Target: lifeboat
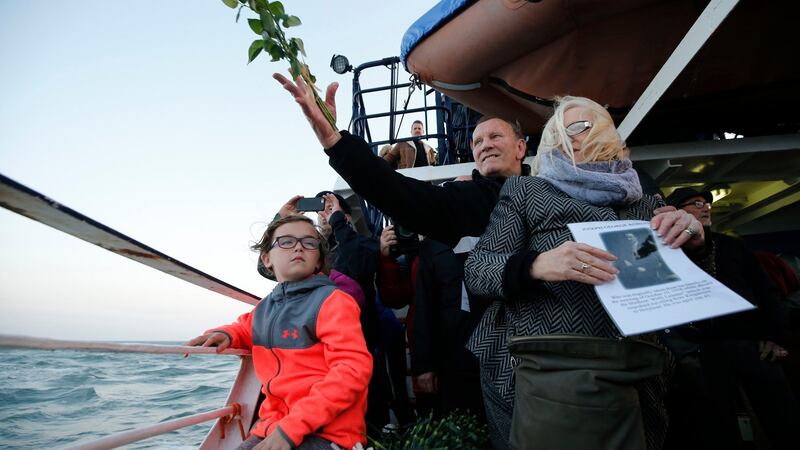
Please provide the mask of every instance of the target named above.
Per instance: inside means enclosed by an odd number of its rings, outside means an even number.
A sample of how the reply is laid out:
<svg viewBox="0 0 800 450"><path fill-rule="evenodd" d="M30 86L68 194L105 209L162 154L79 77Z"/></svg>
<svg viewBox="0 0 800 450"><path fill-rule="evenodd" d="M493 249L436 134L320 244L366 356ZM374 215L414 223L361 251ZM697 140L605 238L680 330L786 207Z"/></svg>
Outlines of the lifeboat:
<svg viewBox="0 0 800 450"><path fill-rule="evenodd" d="M407 69L428 85L479 112L519 120L527 134L536 134L542 127L556 97L567 94L589 97L606 106L618 122L627 114L710 2L690 0L620 0L612 2L593 0L472 0L442 1L412 25L402 40L401 57ZM800 98L800 64L789 62L797 57L794 26L800 18L800 5L795 2L765 2L745 0L740 1L671 85L632 136L640 143L671 142L696 139L698 134L724 130L746 135L773 134L800 124L797 102Z"/></svg>

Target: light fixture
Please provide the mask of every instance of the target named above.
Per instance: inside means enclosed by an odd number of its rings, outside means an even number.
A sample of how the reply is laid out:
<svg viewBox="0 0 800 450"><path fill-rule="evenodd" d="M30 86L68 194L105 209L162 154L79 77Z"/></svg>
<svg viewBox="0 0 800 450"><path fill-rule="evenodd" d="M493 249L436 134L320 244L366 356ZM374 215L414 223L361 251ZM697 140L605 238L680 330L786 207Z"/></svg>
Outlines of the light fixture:
<svg viewBox="0 0 800 450"><path fill-rule="evenodd" d="M334 72L340 75L352 70L353 68L346 57L342 55L338 55L334 54L331 59L330 66Z"/></svg>
<svg viewBox="0 0 800 450"><path fill-rule="evenodd" d="M716 202L723 198L727 196L731 193L731 188L728 186L719 186L710 190L713 198L713 202Z"/></svg>

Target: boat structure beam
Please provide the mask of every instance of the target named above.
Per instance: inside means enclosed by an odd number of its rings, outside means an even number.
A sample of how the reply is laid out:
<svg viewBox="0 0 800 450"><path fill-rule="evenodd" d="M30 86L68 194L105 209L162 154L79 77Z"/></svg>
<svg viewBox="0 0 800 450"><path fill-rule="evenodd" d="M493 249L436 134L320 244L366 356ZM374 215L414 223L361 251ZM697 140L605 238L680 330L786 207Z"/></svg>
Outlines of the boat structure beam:
<svg viewBox="0 0 800 450"><path fill-rule="evenodd" d="M261 298L240 289L186 264L88 217L34 190L0 174L0 206L102 248L193 284L254 306Z"/></svg>
<svg viewBox="0 0 800 450"><path fill-rule="evenodd" d="M633 106L617 129L623 141L627 140L635 129L659 99L667 90L700 49L737 4L739 0L712 0L704 10L665 63Z"/></svg>

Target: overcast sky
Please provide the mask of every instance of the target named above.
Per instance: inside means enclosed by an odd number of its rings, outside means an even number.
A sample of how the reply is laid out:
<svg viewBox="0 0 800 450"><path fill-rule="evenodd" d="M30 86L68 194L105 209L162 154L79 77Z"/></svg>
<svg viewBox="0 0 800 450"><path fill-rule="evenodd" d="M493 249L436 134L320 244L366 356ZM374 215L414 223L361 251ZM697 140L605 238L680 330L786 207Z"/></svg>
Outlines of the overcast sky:
<svg viewBox="0 0 800 450"><path fill-rule="evenodd" d="M114 2L98 1L0 2L0 173L194 267L261 297L274 285L256 274L256 255L247 250L283 202L295 194L311 195L332 187L336 177L293 100L270 78L274 71L284 71L288 65L262 56L247 66L247 50L255 35L219 0L194 0ZM210 327L229 322L252 307L164 274L0 208L0 333L69 339L138 340L184 340ZM304 40L310 66L322 87L333 80L341 83L339 128L345 128L350 118L350 74L338 76L328 66L332 53L346 54L354 65L398 54L404 31L435 2L335 1L284 1L288 13L299 16L304 24L288 33ZM389 72L382 69L364 74L363 84L388 82ZM388 96L373 101L388 106Z"/></svg>

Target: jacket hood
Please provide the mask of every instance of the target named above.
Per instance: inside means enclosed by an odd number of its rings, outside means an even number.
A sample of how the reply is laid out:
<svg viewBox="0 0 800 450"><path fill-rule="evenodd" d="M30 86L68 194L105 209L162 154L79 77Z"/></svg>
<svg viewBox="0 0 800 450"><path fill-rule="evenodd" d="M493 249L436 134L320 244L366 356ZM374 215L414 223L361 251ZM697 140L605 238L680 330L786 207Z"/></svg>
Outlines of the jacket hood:
<svg viewBox="0 0 800 450"><path fill-rule="evenodd" d="M279 283L268 296L266 300L273 301L281 301L302 295L323 286L335 286L335 283L323 274L315 274L303 280L297 281Z"/></svg>

